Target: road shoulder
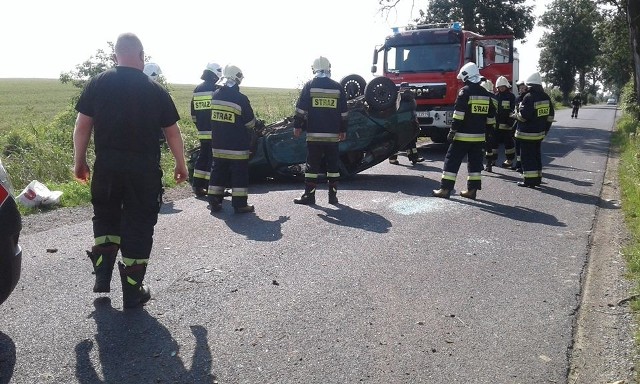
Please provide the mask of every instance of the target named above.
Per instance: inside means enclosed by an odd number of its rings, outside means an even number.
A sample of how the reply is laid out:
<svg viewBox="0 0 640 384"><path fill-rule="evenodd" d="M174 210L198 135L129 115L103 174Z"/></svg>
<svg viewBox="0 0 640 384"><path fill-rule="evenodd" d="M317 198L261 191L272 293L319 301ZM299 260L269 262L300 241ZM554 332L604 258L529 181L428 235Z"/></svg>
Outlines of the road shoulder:
<svg viewBox="0 0 640 384"><path fill-rule="evenodd" d="M569 351L570 367L568 383L636 383L635 365L637 358L634 335L637 326L629 304L634 284L626 278L626 262L622 254L622 249L628 236L620 206L620 191L618 183L618 173L619 155L612 150L608 159L601 196L590 240L589 254L583 281L583 292L580 305L574 326L574 347Z"/></svg>

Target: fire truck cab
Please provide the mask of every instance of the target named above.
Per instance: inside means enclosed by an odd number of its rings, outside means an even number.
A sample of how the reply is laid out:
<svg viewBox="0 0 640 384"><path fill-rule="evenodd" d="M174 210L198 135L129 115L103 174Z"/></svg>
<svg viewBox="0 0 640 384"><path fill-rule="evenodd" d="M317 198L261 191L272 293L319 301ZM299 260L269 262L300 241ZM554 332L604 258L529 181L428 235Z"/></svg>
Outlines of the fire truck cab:
<svg viewBox="0 0 640 384"><path fill-rule="evenodd" d="M456 78L460 68L468 62L476 62L482 75L494 83L499 76L505 76L513 86L518 77L518 54L514 46L514 37L510 35L483 36L473 32L463 30L460 23L445 24L414 25L403 28L394 28L392 34L386 37L384 44L375 48L371 71L375 75L378 70L378 59L382 53L382 76L389 78L398 86L411 90L415 97L421 136L430 137L433 142L444 143L452 121L454 104L459 90L464 84ZM517 92L516 87L512 87L513 92Z"/></svg>

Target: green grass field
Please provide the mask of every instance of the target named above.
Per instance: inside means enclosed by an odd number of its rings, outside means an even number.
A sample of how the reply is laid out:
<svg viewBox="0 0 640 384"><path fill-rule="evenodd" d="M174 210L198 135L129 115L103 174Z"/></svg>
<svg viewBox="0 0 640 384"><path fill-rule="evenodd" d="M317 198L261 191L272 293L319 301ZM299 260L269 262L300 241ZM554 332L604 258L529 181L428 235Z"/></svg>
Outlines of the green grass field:
<svg viewBox="0 0 640 384"><path fill-rule="evenodd" d="M89 199L88 186L82 185L75 181L72 174L73 156L73 147L72 136L76 113L74 109L75 101L81 90L68 84L63 84L55 79L0 79L0 158L10 174L17 194L32 180L38 180L53 190L63 190L63 196L61 200L63 206L72 206L88 203ZM268 124L292 115L299 91L295 89L285 89L241 87L241 91L249 98L257 118L263 120ZM198 145L197 132L190 115L190 101L195 84L173 84L168 86L181 117L180 123L187 151ZM173 187L172 172L173 160L168 149L164 149L162 166L165 172L164 184L168 187ZM22 213L32 213L25 209Z"/></svg>

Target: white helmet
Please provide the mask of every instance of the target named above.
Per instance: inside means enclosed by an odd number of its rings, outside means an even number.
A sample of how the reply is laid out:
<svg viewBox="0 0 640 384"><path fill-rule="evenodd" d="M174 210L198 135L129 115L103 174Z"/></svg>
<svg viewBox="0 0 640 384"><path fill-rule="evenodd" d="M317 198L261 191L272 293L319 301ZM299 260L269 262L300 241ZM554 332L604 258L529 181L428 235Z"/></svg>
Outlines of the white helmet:
<svg viewBox="0 0 640 384"><path fill-rule="evenodd" d="M486 79L487 80L482 81L481 85L489 92L493 92L493 84L490 80Z"/></svg>
<svg viewBox="0 0 640 384"><path fill-rule="evenodd" d="M222 76L216 84L219 85L225 85L232 86L238 84L240 84L244 77L242 72L239 67L231 64L227 64L222 72Z"/></svg>
<svg viewBox="0 0 640 384"><path fill-rule="evenodd" d="M527 86L532 85L542 85L542 81L541 76L539 72L533 72L525 81L525 83Z"/></svg>
<svg viewBox="0 0 640 384"><path fill-rule="evenodd" d="M206 65L205 69L213 73L219 78L223 77L222 76L222 68L218 63L214 62L210 62Z"/></svg>
<svg viewBox="0 0 640 384"><path fill-rule="evenodd" d="M502 76L499 76L496 82L496 87L504 86L508 88L510 88L512 87L506 77Z"/></svg>
<svg viewBox="0 0 640 384"><path fill-rule="evenodd" d="M314 74L319 71L330 72L331 66L331 65L328 59L322 56L320 56L314 60L312 67L312 70Z"/></svg>
<svg viewBox="0 0 640 384"><path fill-rule="evenodd" d="M162 72L159 65L155 63L146 63L144 66L143 72L153 80L157 80L159 76L160 74L161 76Z"/></svg>
<svg viewBox="0 0 640 384"><path fill-rule="evenodd" d="M481 82L479 70L476 64L472 62L469 62L462 67L456 77L464 82L469 81L475 83Z"/></svg>

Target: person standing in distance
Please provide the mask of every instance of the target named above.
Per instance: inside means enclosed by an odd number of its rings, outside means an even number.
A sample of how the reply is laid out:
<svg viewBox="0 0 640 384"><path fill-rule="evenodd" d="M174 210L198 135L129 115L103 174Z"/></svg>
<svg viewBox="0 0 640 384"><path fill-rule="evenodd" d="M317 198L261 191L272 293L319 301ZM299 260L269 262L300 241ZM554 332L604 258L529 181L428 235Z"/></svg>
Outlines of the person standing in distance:
<svg viewBox="0 0 640 384"><path fill-rule="evenodd" d="M85 182L89 180L90 172L87 160L88 145L93 133L95 148L95 161L91 183L91 198L94 214L93 219L94 246L87 253L92 263L95 275L94 292L109 292L112 274L118 250L122 253L122 262L118 263L122 286L124 308L135 307L150 300L150 290L143 282L152 248L154 230L162 200L162 171L160 165L159 135L164 134L175 161L174 178L179 184L187 179L188 172L184 156L184 146L178 122L179 114L168 92L159 84L143 73L144 63L143 45L135 33L120 34L115 45L116 66L93 77L84 88L76 104L77 116L73 137L74 147L74 174L77 179Z"/></svg>
<svg viewBox="0 0 640 384"><path fill-rule="evenodd" d="M198 131L198 137L200 144L200 150L194 165L193 176L192 189L196 197L203 197L207 195L212 165L211 140L211 104L213 93L217 88L216 84L222 76L222 69L220 65L214 62L209 62L206 66L201 76L202 82L194 89L191 102L191 117Z"/></svg>
<svg viewBox="0 0 640 384"><path fill-rule="evenodd" d="M571 102L572 107L572 111L571 118L578 118L578 113L582 103L581 94L580 92L576 92L576 93Z"/></svg>
<svg viewBox="0 0 640 384"><path fill-rule="evenodd" d="M338 204L337 192L338 180L340 176L339 167L339 154L338 143L345 139L348 122L348 109L346 97L343 89L339 83L331 79L331 64L326 57L320 56L312 63L312 71L315 76L304 85L297 102L294 118L294 137L299 137L302 131L306 129L307 157L307 168L305 174L305 191L301 197L293 200L295 204L311 205L315 203L315 193L321 169L326 169L326 175L329 186L329 195L328 200L330 204Z"/></svg>
<svg viewBox="0 0 640 384"><path fill-rule="evenodd" d="M237 66L229 64L224 67L221 79L217 82L218 88L213 94L211 105L211 142L213 163L208 191L211 212L219 212L222 208L222 203L226 186L230 184L232 189L232 203L235 213L247 213L254 212L254 205L248 205L249 164L251 140L256 121L253 109L247 96L240 92L239 86L244 77L242 71Z"/></svg>
<svg viewBox="0 0 640 384"><path fill-rule="evenodd" d="M483 150L485 142L485 133L489 126L495 125L496 108L494 103L492 94L479 84L481 80L478 68L475 63L470 62L464 65L460 70L457 77L464 82L464 87L459 91L454 108L452 125L448 137L450 144L445 158L440 189L433 191L433 196L443 198L449 198L454 187L459 169L463 158L467 156L468 177L467 182L467 190L461 191L460 196L475 200L477 192L481 187L481 172L483 168Z"/></svg>

